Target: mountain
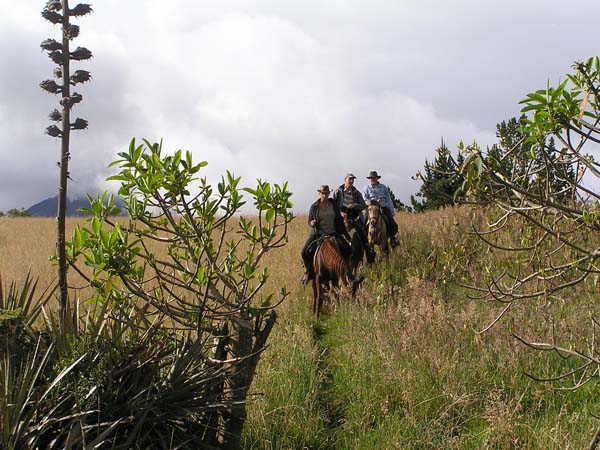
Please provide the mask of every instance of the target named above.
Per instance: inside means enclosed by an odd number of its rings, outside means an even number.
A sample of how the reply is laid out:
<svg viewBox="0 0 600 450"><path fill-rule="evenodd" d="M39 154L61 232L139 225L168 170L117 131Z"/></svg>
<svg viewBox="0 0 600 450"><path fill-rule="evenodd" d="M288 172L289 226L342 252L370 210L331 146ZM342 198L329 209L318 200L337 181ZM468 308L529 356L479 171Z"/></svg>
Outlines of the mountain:
<svg viewBox="0 0 600 450"><path fill-rule="evenodd" d="M55 197L48 198L40 202L35 204L26 210L31 217L56 217L58 205L58 196L53 196ZM89 208L90 206L88 199L87 198L67 199L66 212L67 216L86 216L87 214L77 210L81 208ZM115 204L122 209L122 202L119 198L115 198Z"/></svg>

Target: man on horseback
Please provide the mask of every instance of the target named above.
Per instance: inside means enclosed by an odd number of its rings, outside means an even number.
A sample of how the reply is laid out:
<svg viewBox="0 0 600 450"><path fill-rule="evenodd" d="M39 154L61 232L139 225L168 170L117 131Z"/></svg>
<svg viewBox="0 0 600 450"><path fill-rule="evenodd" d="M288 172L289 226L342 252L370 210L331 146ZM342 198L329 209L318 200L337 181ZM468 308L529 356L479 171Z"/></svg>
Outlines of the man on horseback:
<svg viewBox="0 0 600 450"><path fill-rule="evenodd" d="M367 257L367 261L370 263L374 262L375 256L375 252L368 242L367 234L361 219L361 214L366 208L366 204L360 191L354 187L354 181L356 177L352 173L348 173L345 178L344 183L335 190L333 195L333 199L340 211L345 212L353 220L356 231L365 249Z"/></svg>
<svg viewBox="0 0 600 450"><path fill-rule="evenodd" d="M336 203L329 199L330 190L328 185L322 185L319 190L319 198L310 206L308 219L308 223L311 228L308 238L301 252L302 259L306 270L302 280L305 285L314 277L313 262L313 258L317 245L317 241L320 237L332 235L336 237L336 240L343 257L347 259L351 253L351 249L347 241L350 238L346 229L339 209Z"/></svg>
<svg viewBox="0 0 600 450"><path fill-rule="evenodd" d="M396 247L399 243L396 237L398 231L398 227L394 219L394 208L389 189L387 186L379 182L380 177L376 171L371 171L366 178L370 180L370 184L363 189L364 199L369 201L372 200L378 201L381 207L382 212L386 222L388 233L390 237L390 243L392 247Z"/></svg>

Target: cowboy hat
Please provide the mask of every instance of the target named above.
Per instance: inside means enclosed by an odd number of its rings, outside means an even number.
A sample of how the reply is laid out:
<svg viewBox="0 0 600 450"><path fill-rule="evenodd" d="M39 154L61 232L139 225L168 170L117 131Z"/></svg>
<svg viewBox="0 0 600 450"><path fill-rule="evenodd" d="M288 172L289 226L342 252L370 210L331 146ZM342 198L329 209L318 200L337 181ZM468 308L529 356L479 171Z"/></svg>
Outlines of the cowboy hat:
<svg viewBox="0 0 600 450"><path fill-rule="evenodd" d="M330 189L328 185L321 185L319 189L318 188L318 192L323 193L330 193Z"/></svg>
<svg viewBox="0 0 600 450"><path fill-rule="evenodd" d="M369 176L365 177L369 179L374 178L380 179L382 177L378 175L377 171L371 171L369 174Z"/></svg>

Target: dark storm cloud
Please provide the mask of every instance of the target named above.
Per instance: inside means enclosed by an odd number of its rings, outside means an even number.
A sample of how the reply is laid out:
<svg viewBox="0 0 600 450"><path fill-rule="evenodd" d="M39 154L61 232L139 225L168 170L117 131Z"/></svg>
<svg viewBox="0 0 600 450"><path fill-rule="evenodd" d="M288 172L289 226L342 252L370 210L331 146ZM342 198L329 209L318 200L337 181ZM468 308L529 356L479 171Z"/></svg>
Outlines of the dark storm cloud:
<svg viewBox="0 0 600 450"><path fill-rule="evenodd" d="M256 178L290 182L298 211L304 211L320 183L338 184L347 170L357 173L361 188L367 171L377 169L398 196L405 200L419 188L410 177L433 155L442 138L453 149L460 140L488 145L495 141L495 124L520 113L518 102L527 92L544 87L547 79L555 82L568 71L574 60L592 56L597 50L593 15L566 11L557 0L486 2L471 0L448 2L425 0L389 1L323 0L288 1L262 0L206 2L142 0L106 0L94 6L94 14L79 21L82 32L76 43L92 49L95 59L80 66L93 72L92 82L78 88L85 100L73 113L89 120L90 128L73 136L70 192L76 196L106 188L107 165L133 138L164 139L166 149L189 148L198 160L209 160L205 175L212 180L229 168L250 183ZM48 113L59 100L39 90L38 82L51 76L52 66L38 44L58 31L38 16L41 5L0 0L0 61L0 209L27 206L55 193L59 141L43 135ZM592 0L577 1L577 12L595 7Z"/></svg>

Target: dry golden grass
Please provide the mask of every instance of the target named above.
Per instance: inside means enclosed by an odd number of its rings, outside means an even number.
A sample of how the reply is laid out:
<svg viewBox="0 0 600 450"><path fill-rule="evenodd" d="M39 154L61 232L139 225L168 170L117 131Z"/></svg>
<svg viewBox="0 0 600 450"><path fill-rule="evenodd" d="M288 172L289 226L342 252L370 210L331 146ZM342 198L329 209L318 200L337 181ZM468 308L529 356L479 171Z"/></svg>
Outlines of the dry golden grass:
<svg viewBox="0 0 600 450"><path fill-rule="evenodd" d="M299 253L308 233L306 216L299 216L290 224L288 245L266 254L264 261L271 275L263 293L277 292L285 286L291 295L278 309L280 317L259 366L253 392L265 393L249 405L248 448L380 448L580 448L596 426L586 409L597 404L588 391L560 396L523 376L523 369L542 375L552 375L555 362L517 344L509 334L517 330L528 336L546 338L548 316L552 315L558 332L579 334L596 302L541 304L537 301L522 305L507 319L481 337L474 331L483 328L496 315L498 307L465 301L464 292L444 285L441 272L448 269L444 258L450 258L454 244L464 242L472 223L482 223L482 212L460 207L421 214L398 213L400 245L388 261L383 261L372 271L366 270L367 280L353 302L343 296L338 305L328 305L322 319L317 322L308 311L311 291L298 283L303 270ZM56 265L48 260L55 250L56 223L54 219L20 218L0 218L0 273L5 283L13 280L21 282L29 270L43 288L56 279ZM467 261L470 275L481 276L481 259ZM466 248L478 258L497 258L495 253ZM74 226L84 219L68 219L68 238ZM70 283L79 283L71 270Z"/></svg>
<svg viewBox="0 0 600 450"><path fill-rule="evenodd" d="M16 282L18 286L24 281L28 271L39 280L39 287L44 288L57 280L57 264L49 259L56 254L56 220L52 218L10 218L2 217L0 221L0 275L5 283ZM303 271L300 255L300 251L304 243L307 234L306 217L300 217L291 222L289 232L289 244L283 247L275 249L267 254L264 259L264 265L270 269L270 278L263 292L279 292L284 285L293 297L300 288L299 280ZM84 225L85 219L81 218L68 218L66 228L66 236L68 241L76 225ZM69 273L69 285L80 288L84 283L72 269ZM85 298L85 294L79 291L78 297Z"/></svg>
<svg viewBox="0 0 600 450"><path fill-rule="evenodd" d="M52 218L5 218L0 218L0 275L5 282L15 281L18 285L24 280L28 272L39 279L39 287L44 288L57 280L57 265L49 258L55 254L56 246L56 220ZM467 208L432 211L425 214L398 213L396 219L399 225L399 238L402 244L398 251L402 252L402 246L412 245L418 239L426 240L429 248L446 248L453 243L459 241L469 229L473 220L480 221L482 215ZM265 266L269 268L270 277L264 289L264 294L271 292L277 294L284 286L288 291L292 300L306 301L307 310L309 290L300 285L299 281L304 270L300 256L300 251L309 232L306 214L295 218L289 225L287 246L273 250L266 255L263 260ZM84 218L67 218L67 241L77 224L81 225L85 223ZM69 284L79 288L85 284L72 269L69 273ZM86 292L77 291L76 297L85 298ZM279 309L283 314L288 307L286 302ZM235 224L232 220L231 225L235 230Z"/></svg>
<svg viewBox="0 0 600 450"><path fill-rule="evenodd" d="M57 277L57 268L55 263L50 261L50 257L56 254L56 233L57 227L55 218L11 218L1 217L0 222L0 275L5 282L15 281L19 284L24 280L28 272L39 279L39 286L44 287L55 281ZM81 219L68 218L66 225L68 237L76 225Z"/></svg>

